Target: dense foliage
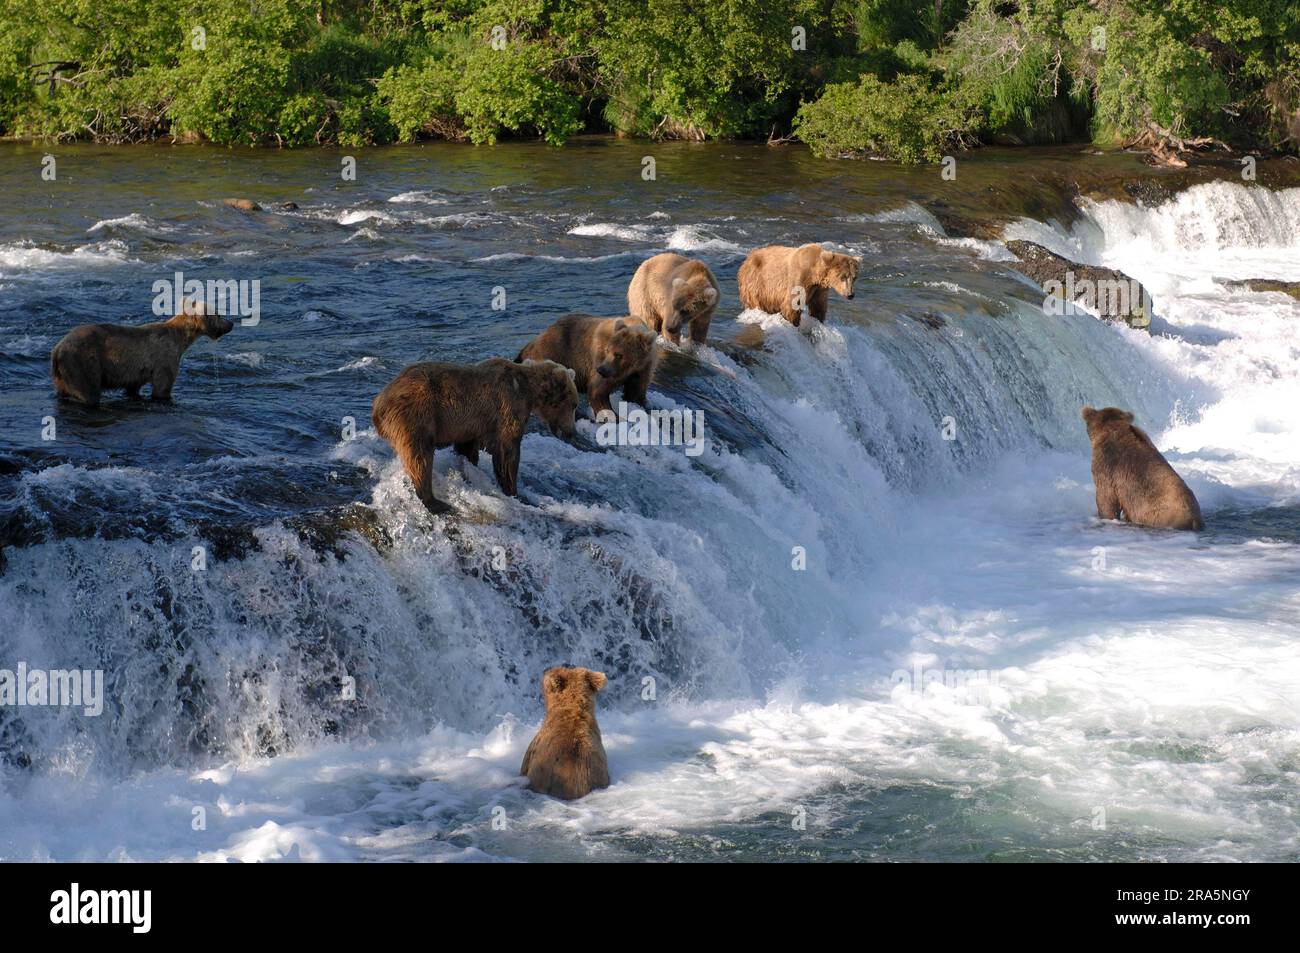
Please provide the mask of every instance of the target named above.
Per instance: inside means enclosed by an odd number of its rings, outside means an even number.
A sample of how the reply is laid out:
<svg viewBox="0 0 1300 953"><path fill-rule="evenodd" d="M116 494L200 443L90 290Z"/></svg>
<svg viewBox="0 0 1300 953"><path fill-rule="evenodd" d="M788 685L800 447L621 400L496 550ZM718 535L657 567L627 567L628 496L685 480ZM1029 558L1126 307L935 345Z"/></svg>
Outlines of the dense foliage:
<svg viewBox="0 0 1300 953"><path fill-rule="evenodd" d="M436 137L491 143L504 136L539 137L556 144L585 129L656 138L799 137L820 155L871 154L918 162L979 141L1046 142L1091 138L1102 143L1224 141L1241 148L1295 151L1300 133L1300 5L1291 0L665 0L59 0L47 4L0 0L0 135L132 142L166 135L231 144L362 144Z"/></svg>

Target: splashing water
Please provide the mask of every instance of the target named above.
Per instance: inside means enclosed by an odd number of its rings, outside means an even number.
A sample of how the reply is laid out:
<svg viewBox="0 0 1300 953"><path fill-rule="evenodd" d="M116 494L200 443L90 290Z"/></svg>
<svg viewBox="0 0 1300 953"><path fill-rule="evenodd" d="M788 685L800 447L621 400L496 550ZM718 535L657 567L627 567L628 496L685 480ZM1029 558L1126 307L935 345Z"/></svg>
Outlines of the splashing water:
<svg viewBox="0 0 1300 953"><path fill-rule="evenodd" d="M499 495L486 456L474 467L439 453L436 478L457 515L432 522L364 416L371 394L429 346L428 334L370 312L347 324L313 299L311 325L288 320L192 366L189 396L147 422L195 452L104 463L137 418L62 422L84 442L67 462L14 469L5 572L0 578L0 660L104 670L109 710L96 720L68 710L0 711L0 857L31 859L488 859L492 858L1295 859L1300 765L1300 465L1300 304L1286 296L1241 290L1232 280L1294 277L1300 256L1300 193L1212 182L1154 208L1090 202L1071 228L1022 219L1005 234L1131 273L1155 296L1151 336L1073 313L1050 318L993 242L959 247L924 213L877 214L819 226L775 201L736 220L671 204L653 226L493 192L492 225L431 243L440 258L511 270L510 289L559 267L575 290L564 311L609 286L607 313L617 313L627 246L699 235L725 293L710 346L668 353L652 404L703 409L711 444L699 458L665 447L597 449L589 421L574 446L534 431L525 438L519 499ZM1095 520L1082 404L1131 408L1202 502L1205 534L1163 534ZM570 805L527 794L514 774L539 717L538 676L561 661L608 672L600 713L614 786ZM833 300L829 323L800 331L774 316L735 310L735 250L805 232L870 256L856 301ZM367 225L408 288L422 279L403 230L441 228L374 212L352 195L303 218L301 228L338 245ZM529 313L524 327L481 329L453 309L440 346L467 360L506 350L554 316ZM415 190L395 174L380 202L391 210L436 200L453 215L481 209L483 191ZM17 350L16 385L39 391L42 339ZM225 427L193 410L215 394L244 394ZM14 254L20 280L67 269L63 261ZM554 255L513 249L522 228L540 228ZM252 395L279 387L295 391L264 420ZM0 311L5 341L43 333ZM329 436L344 408L360 421L356 438ZM116 268L156 253L134 244L113 253ZM305 392L329 407L315 423L302 408ZM303 328L320 326L313 345L294 348Z"/></svg>

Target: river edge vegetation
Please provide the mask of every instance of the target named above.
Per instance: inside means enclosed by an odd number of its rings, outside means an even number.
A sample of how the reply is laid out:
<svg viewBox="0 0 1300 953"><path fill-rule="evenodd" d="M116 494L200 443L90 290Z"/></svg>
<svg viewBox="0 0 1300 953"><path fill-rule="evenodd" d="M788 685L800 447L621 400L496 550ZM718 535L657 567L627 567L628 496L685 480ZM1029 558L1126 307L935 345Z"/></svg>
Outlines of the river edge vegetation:
<svg viewBox="0 0 1300 953"><path fill-rule="evenodd" d="M538 137L556 145L583 131L655 139L799 139L819 156L872 156L916 163L981 143L1026 144L1090 141L1104 147L1137 146L1167 165L1200 148L1295 154L1300 143L1300 4L1289 0L501 0L52 0L0 0L0 137L125 143L161 139L291 147L325 144L352 146L440 138L490 144L504 137Z"/></svg>

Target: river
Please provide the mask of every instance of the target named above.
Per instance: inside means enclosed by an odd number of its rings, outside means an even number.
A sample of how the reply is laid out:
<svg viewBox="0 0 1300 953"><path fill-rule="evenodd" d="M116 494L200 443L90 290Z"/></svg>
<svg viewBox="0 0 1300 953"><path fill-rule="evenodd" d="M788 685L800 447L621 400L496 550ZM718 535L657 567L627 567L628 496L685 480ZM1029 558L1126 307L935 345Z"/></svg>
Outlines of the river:
<svg viewBox="0 0 1300 953"><path fill-rule="evenodd" d="M1066 149L987 150L960 157L951 181L938 168L814 160L800 149L747 144L648 144L593 137L563 147L430 145L356 151L353 180L343 150L253 151L184 147L0 146L0 415L0 667L102 670L105 710L0 707L0 860L1300 860L1300 301L1231 284L1234 279L1300 279L1300 175L1264 162L1257 183L1224 168L1171 177L1144 169L1135 158ZM723 290L708 346L666 352L650 403L703 411L708 447L598 447L589 421L571 445L534 426L524 441L518 499L499 494L486 455L473 467L439 452L434 485L456 513L431 518L368 419L372 397L409 362L507 356L565 312L620 315L638 261L670 247L708 262ZM260 282L260 321L191 348L167 407L110 397L96 410L58 405L48 375L49 348L80 322L152 320L153 283L174 276ZM1205 533L1155 532L1096 520L1081 405L1128 407L1200 499ZM614 784L574 804L531 795L515 774L540 716L539 673L564 661L608 673L599 715ZM803 330L739 306L735 272L751 247L810 240L864 257L856 298L831 297L829 322ZM1000 232L1140 279L1155 303L1150 333L1042 309L1043 292L1010 269ZM267 207L247 214L220 201L238 195ZM1120 186L1156 182L1139 205Z"/></svg>

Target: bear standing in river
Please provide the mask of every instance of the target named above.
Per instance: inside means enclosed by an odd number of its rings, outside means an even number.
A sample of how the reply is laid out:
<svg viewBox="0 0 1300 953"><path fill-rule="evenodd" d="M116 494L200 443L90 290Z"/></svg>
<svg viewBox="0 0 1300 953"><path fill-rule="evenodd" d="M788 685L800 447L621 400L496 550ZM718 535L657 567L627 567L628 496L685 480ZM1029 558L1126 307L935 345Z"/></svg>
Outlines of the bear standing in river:
<svg viewBox="0 0 1300 953"><path fill-rule="evenodd" d="M673 253L662 253L647 260L640 265L628 289L629 315L639 318L674 344L680 344L682 325L689 325L690 340L698 344L705 343L712 318L720 298L717 282L708 267L702 262Z"/></svg>
<svg viewBox="0 0 1300 953"><path fill-rule="evenodd" d="M819 244L806 244L797 248L784 246L767 246L751 252L738 271L739 294L743 306L771 313L779 313L797 327L805 311L823 323L827 315L828 289L834 289L847 299L852 299L861 259L823 249Z"/></svg>
<svg viewBox="0 0 1300 953"><path fill-rule="evenodd" d="M186 301L182 312L167 320L136 326L105 324L80 325L67 333L51 351L51 374L59 397L94 406L98 404L104 390L123 389L127 397L138 398L143 385L150 384L152 400L169 401L182 356L198 337L205 335L214 340L233 330L233 322L214 314L207 314L202 302Z"/></svg>
<svg viewBox="0 0 1300 953"><path fill-rule="evenodd" d="M602 411L612 411L608 396L616 389L622 386L625 401L646 406L647 390L652 381L658 359L657 334L638 318L602 318L579 314L571 314L559 319L523 348L516 360L552 360L574 370L579 391L587 393L593 414L598 419Z"/></svg>
<svg viewBox="0 0 1300 953"><path fill-rule="evenodd" d="M1184 530L1202 530L1204 526L1198 502L1192 492L1155 447L1145 432L1133 425L1134 414L1117 408L1096 409L1085 406L1082 412L1092 447L1092 468L1099 518L1109 520L1122 519L1142 526Z"/></svg>
<svg viewBox="0 0 1300 953"><path fill-rule="evenodd" d="M574 414L579 400L571 371L551 361L516 363L495 357L475 365L424 363L408 366L374 398L371 417L377 432L395 449L426 508L435 514L449 511L450 505L432 495L433 450L451 445L458 454L475 463L482 448L492 455L495 477L504 494L516 495L521 442L529 416L535 412L556 434L572 435L575 431Z"/></svg>
<svg viewBox="0 0 1300 953"><path fill-rule="evenodd" d="M583 797L595 789L608 787L610 782L606 755L595 715L596 695L606 685L606 675L576 667L563 666L548 669L543 675L542 686L546 712L541 728L528 747L519 772L528 778L528 786L534 791L567 800Z"/></svg>

